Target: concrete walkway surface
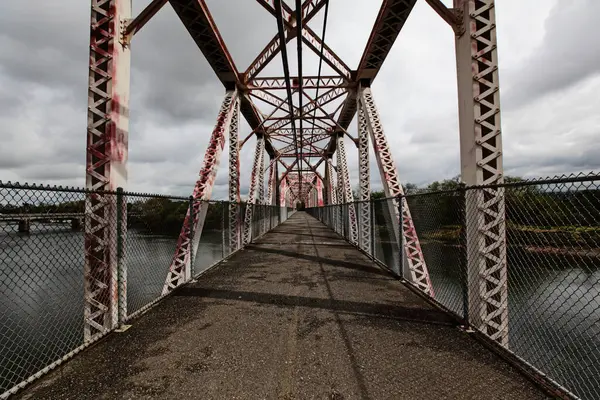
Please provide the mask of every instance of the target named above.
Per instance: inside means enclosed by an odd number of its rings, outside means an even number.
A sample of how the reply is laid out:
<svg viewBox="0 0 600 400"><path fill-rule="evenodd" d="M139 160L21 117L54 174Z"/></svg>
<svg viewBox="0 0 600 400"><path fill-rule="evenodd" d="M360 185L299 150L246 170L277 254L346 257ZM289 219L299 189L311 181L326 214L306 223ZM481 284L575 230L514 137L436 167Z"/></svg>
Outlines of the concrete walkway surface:
<svg viewBox="0 0 600 400"><path fill-rule="evenodd" d="M303 212L297 212L287 221L199 278L197 282L181 288L143 316L133 321L130 329L123 333L114 333L15 396L24 399L219 399L347 399L547 399L547 395L501 359L456 327L454 321L444 313L432 307L320 222Z"/></svg>

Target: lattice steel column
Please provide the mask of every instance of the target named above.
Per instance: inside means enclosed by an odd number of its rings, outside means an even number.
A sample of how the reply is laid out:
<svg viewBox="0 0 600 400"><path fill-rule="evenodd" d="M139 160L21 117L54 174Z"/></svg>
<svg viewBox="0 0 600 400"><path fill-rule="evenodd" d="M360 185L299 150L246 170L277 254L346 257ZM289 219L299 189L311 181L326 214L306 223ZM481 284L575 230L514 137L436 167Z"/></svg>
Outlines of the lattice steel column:
<svg viewBox="0 0 600 400"><path fill-rule="evenodd" d="M367 122L364 109L360 105L357 107L358 137L359 169L359 201L362 201L359 205L359 247L368 253L371 249L371 218L370 191L369 145L369 138Z"/></svg>
<svg viewBox="0 0 600 400"><path fill-rule="evenodd" d="M258 189L258 199L256 203L261 206L266 205L265 194L265 158L264 153L261 156L261 160L259 172ZM258 216L260 227L259 235L265 232L266 221L265 220L265 211L264 207L258 207Z"/></svg>
<svg viewBox="0 0 600 400"><path fill-rule="evenodd" d="M265 201L265 204L270 205L274 204L274 194L276 189L274 188L275 170L277 164L276 161L271 160L269 170L269 175L267 187L267 193Z"/></svg>
<svg viewBox="0 0 600 400"><path fill-rule="evenodd" d="M463 22L467 32L456 39L456 50L458 81L461 158L461 178L468 185L491 185L503 182L503 170L497 45L494 0L454 0L455 7L463 11ZM508 309L504 196L504 189L482 189L467 192L466 205L467 243L467 264L469 287L469 312L470 324L504 346L508 346Z"/></svg>
<svg viewBox="0 0 600 400"><path fill-rule="evenodd" d="M237 108L236 91L227 91L220 109L216 125L212 133L204 159L204 164L201 170L192 195L193 199L192 216L188 209L177 244L176 251L163 288L163 294L167 294L176 287L190 279L192 268L197 251L208 206L212 192L221 154L225 144L225 137Z"/></svg>
<svg viewBox="0 0 600 400"><path fill-rule="evenodd" d="M257 204L264 205L265 203L265 159L264 154L261 154L261 161L259 166L258 193L258 199Z"/></svg>
<svg viewBox="0 0 600 400"><path fill-rule="evenodd" d="M127 0L91 0L91 21L89 73L86 178L86 188L94 190L115 190L119 187L126 187L127 178L130 72L130 48L120 43L126 21L131 18L131 2ZM84 340L88 341L116 326L118 322L119 293L122 302L126 301L126 284L124 275L118 290L117 242L116 238L117 214L116 195L88 194L86 198L84 289ZM119 218L126 218L126 207L123 207L123 213ZM121 234L125 234L126 224L122 224Z"/></svg>
<svg viewBox="0 0 600 400"><path fill-rule="evenodd" d="M316 203L318 207L323 207L324 205L323 192L323 184L322 180L318 177L317 176L316 192L317 196Z"/></svg>
<svg viewBox="0 0 600 400"><path fill-rule="evenodd" d="M328 205L337 204L337 197L336 190L337 192L334 175L334 170L332 162L332 159L328 158L326 161L326 171L328 176L328 180L329 184L327 188L328 194Z"/></svg>
<svg viewBox="0 0 600 400"><path fill-rule="evenodd" d="M338 179L338 184L341 188L343 195L341 203L348 203L349 224L350 242L357 244L358 242L357 221L356 214L348 169L343 135L337 137L337 157Z"/></svg>
<svg viewBox="0 0 600 400"><path fill-rule="evenodd" d="M229 243L230 253L241 247L240 238L241 240L241 226L240 187L239 143L238 132L239 111L240 107L238 100L235 106L230 125L229 146L229 226Z"/></svg>
<svg viewBox="0 0 600 400"><path fill-rule="evenodd" d="M256 192L258 181L262 178L260 175L261 167L261 163L263 163L263 157L265 145L264 136L258 136L256 146L252 171L251 174L251 179L244 222L243 245L247 245L251 241L252 233L253 205L256 204Z"/></svg>
<svg viewBox="0 0 600 400"><path fill-rule="evenodd" d="M335 184L333 161L331 158L327 158L326 168L329 178L330 185L328 193L330 201L328 205L334 205L338 203L337 200L338 185ZM331 218L331 222L335 231L338 232L339 211L339 207L330 208Z"/></svg>
<svg viewBox="0 0 600 400"><path fill-rule="evenodd" d="M287 199L288 195L288 191L287 178L283 178L280 183L280 207L287 207L288 204Z"/></svg>
<svg viewBox="0 0 600 400"><path fill-rule="evenodd" d="M278 161L276 158L273 162L273 167L272 165L273 170L272 193L272 200L271 204L275 206L278 206L280 202L281 195L280 191L279 176Z"/></svg>
<svg viewBox="0 0 600 400"><path fill-rule="evenodd" d="M370 88L359 88L359 108L364 108L364 113L372 140L384 190L386 197L396 197L404 194L392 154L388 144ZM410 273L410 280L422 291L432 296L434 295L433 288L431 284L428 271L407 202L403 198L402 211L402 216L399 215L396 201L390 204L394 209L389 211L390 215L395 215L394 223L402 217L402 228L403 236L402 240Z"/></svg>

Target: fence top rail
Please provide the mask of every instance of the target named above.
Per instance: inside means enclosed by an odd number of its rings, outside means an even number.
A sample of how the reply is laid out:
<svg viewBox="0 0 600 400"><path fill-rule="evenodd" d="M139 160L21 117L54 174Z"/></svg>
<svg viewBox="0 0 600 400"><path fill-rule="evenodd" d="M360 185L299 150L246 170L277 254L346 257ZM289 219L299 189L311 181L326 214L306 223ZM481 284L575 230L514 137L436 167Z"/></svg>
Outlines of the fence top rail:
<svg viewBox="0 0 600 400"><path fill-rule="evenodd" d="M479 189L509 187L532 186L538 185L578 183L600 181L600 174L593 172L583 173L551 177L526 179L512 182L507 182L499 184L487 185L466 186L465 190Z"/></svg>
<svg viewBox="0 0 600 400"><path fill-rule="evenodd" d="M145 197L164 198L182 200L189 200L189 197L155 193L131 192L119 189L115 190L95 190L77 187L61 186L23 183L7 181L9 182L0 181L0 189L32 190L49 192L72 193L91 194L114 195L121 194L125 196L136 197Z"/></svg>
<svg viewBox="0 0 600 400"><path fill-rule="evenodd" d="M46 192L69 193L91 194L106 195L121 195L125 197L137 197L160 198L172 200L204 202L213 204L224 203L228 204L233 203L227 200L193 200L191 196L181 196L155 193L133 192L125 191L120 188L114 191L106 190L94 190L76 187L61 186L34 184L14 182L9 181L7 182L0 181L0 189L27 190ZM277 205L240 202L234 204L252 204L255 206L261 206L277 208L282 208Z"/></svg>
<svg viewBox="0 0 600 400"><path fill-rule="evenodd" d="M403 197L407 198L421 196L457 193L472 190L486 189L523 187L541 185L559 184L582 183L587 182L600 181L600 175L592 172L586 174L582 173L570 175L565 175L553 177L524 179L516 181L497 184L483 185L474 185L468 186L460 183L458 188L452 189L433 191L422 191L420 192L407 194L399 197Z"/></svg>
<svg viewBox="0 0 600 400"><path fill-rule="evenodd" d="M320 208L343 205L354 204L358 204L366 202L370 203L373 202L390 200L404 198L408 198L433 195L455 194L472 190L522 187L542 185L580 183L600 181L600 174L593 172L588 173L583 173L542 178L536 178L526 179L498 184L484 185L474 185L470 186L460 183L458 188L444 190L428 191L425 189L418 189L418 192L401 195L397 197L388 197L366 200L368 201L357 201L345 203L331 204L320 207L311 207L314 208Z"/></svg>

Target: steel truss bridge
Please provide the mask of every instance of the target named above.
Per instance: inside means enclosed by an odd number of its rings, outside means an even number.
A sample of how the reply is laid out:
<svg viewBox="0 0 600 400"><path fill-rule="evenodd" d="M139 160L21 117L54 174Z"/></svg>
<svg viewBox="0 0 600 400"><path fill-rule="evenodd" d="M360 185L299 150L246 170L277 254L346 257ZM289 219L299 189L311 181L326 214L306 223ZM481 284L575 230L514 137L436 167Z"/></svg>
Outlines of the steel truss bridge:
<svg viewBox="0 0 600 400"><path fill-rule="evenodd" d="M371 87L417 0L383 0L359 64L349 65L324 41L328 11L328 0L256 0L256 6L263 8L277 28L272 38L245 70L236 66L204 0L154 0L137 16L132 15L131 0L92 0L89 72L86 185L92 191L112 191L127 185L131 44L135 36L162 7L171 6L223 85L224 95L192 195L194 200L210 200L223 148L228 145L229 202L240 202L240 149L252 135L257 137L247 203L292 206L299 202L315 206L370 200L369 146L373 146L386 197L397 197L403 194L401 181ZM466 185L491 185L487 189L468 199L467 207L476 210L468 214L468 277L472 284L469 295L469 315L476 328L502 345L507 345L508 331L504 207L502 189L492 186L503 182L502 146L495 11L494 0L454 0L454 8L448 8L439 0L425 0L449 25L448 34L455 35L460 135L461 178ZM92 216L85 232L85 336L88 341L117 325L117 286L114 245L109 227L119 209L113 197L98 193L86 197L86 212ZM206 203L198 201L182 226L175 255L165 280L164 293L168 293L189 278L200 235L190 239L190 232L201 232L206 214ZM433 295L427 264L423 256L408 204L391 204L389 212L400 229L409 278L422 292ZM351 241L365 249L371 246L370 208L357 210L353 204L348 211ZM235 206L231 206L230 245L235 249L249 242L253 207L248 207L242 221L237 217ZM359 199L353 198L346 159L356 156L359 161ZM307 51L316 54L319 60L319 75L303 75L303 59ZM263 76L262 71L271 63L282 63L283 76ZM242 116L252 128L248 136L240 136L239 123ZM323 33L311 30L311 22L323 17ZM356 115L359 136L348 134L348 127ZM292 58L297 59L298 75L292 77L289 65ZM345 149L344 137L351 138L357 148ZM295 54L289 54L286 44L297 43ZM335 73L320 74L324 65Z"/></svg>

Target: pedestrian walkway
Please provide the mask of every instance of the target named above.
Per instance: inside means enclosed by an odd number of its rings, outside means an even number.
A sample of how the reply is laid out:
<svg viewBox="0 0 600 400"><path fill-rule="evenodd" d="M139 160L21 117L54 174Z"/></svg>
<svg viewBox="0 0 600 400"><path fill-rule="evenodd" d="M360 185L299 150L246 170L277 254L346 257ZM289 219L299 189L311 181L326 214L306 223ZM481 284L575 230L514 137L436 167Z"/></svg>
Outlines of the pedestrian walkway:
<svg viewBox="0 0 600 400"><path fill-rule="evenodd" d="M432 307L320 222L303 212L297 212L287 221L206 273L195 282L178 290L133 323L128 331L112 334L15 397L37 399L292 399L542 399L546 395L516 370L455 326L455 322L444 313Z"/></svg>

